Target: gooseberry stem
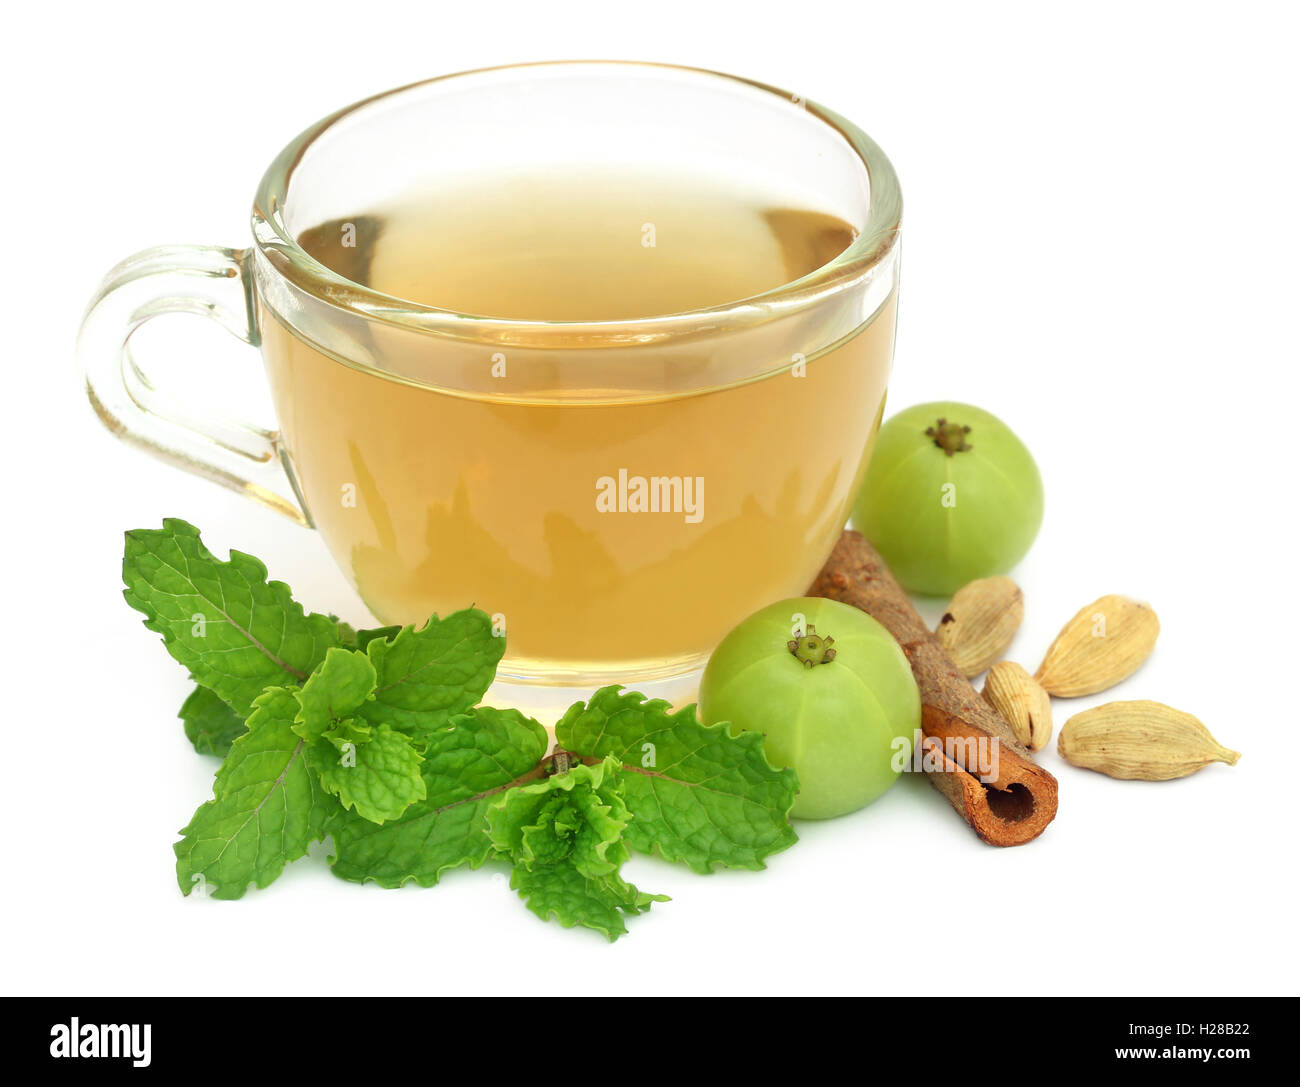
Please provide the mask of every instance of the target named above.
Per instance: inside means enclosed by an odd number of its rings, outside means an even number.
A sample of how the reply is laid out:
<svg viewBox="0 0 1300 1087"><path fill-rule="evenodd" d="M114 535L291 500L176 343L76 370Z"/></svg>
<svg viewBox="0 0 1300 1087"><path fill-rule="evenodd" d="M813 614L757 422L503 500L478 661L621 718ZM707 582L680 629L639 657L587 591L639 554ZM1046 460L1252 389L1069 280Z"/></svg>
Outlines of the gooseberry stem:
<svg viewBox="0 0 1300 1087"><path fill-rule="evenodd" d="M834 642L833 636L817 636L814 625L809 625L801 636L790 640L787 645L791 653L808 668L833 661L837 651L832 647Z"/></svg>
<svg viewBox="0 0 1300 1087"><path fill-rule="evenodd" d="M933 439L935 445L945 451L946 455L950 457L959 452L969 451L973 448L966 440L966 436L971 430L970 426L950 421L940 417L933 426L927 428L924 433Z"/></svg>

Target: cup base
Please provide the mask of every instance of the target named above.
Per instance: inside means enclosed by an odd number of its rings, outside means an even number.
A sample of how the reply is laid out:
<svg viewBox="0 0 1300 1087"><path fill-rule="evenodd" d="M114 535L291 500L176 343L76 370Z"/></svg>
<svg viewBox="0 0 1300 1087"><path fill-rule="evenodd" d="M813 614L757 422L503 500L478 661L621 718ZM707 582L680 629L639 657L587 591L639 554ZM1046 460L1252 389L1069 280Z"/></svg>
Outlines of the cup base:
<svg viewBox="0 0 1300 1087"><path fill-rule="evenodd" d="M569 685L540 684L500 673L483 697L483 704L502 708L513 708L543 724L553 737L555 724L572 704L585 701L603 684L599 682ZM663 699L675 710L696 701L703 669L703 662L688 670L664 676L658 675L639 681L634 678L624 678L621 686L643 693L647 699Z"/></svg>

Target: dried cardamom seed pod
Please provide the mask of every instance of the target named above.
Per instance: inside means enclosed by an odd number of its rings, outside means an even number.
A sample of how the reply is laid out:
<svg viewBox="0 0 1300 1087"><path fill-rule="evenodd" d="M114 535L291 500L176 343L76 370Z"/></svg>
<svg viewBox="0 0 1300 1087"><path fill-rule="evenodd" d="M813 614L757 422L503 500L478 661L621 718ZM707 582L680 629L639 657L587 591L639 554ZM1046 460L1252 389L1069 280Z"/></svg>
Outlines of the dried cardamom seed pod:
<svg viewBox="0 0 1300 1087"><path fill-rule="evenodd" d="M1106 595L1080 610L1062 629L1050 647L1034 677L1049 694L1060 697L1075 697L1096 693L1113 686L1134 673L1152 652L1160 629L1158 618L1150 605L1117 595Z"/></svg>
<svg viewBox="0 0 1300 1087"><path fill-rule="evenodd" d="M1031 751L1041 750L1049 742L1052 732L1051 700L1049 695L1033 677L1019 664L1009 661L997 661L989 669L982 693L984 698L1011 727L1017 739Z"/></svg>
<svg viewBox="0 0 1300 1087"><path fill-rule="evenodd" d="M1123 779L1165 780L1187 776L1215 761L1235 765L1241 754L1221 746L1202 723L1194 716L1153 701L1129 701L1107 703L1076 715L1067 722L1058 739L1059 754L1071 764Z"/></svg>
<svg viewBox="0 0 1300 1087"><path fill-rule="evenodd" d="M1023 593L1011 578L999 576L972 581L957 591L934 632L938 641L966 678L978 675L1001 657L1010 645L1023 619L1024 613Z"/></svg>

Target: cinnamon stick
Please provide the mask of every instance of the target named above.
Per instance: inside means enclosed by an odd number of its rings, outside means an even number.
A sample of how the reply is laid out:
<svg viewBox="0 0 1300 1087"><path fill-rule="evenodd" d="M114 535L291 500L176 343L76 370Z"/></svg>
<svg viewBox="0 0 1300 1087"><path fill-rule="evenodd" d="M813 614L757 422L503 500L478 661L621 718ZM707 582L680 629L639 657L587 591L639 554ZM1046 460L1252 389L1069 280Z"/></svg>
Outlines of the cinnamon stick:
<svg viewBox="0 0 1300 1087"><path fill-rule="evenodd" d="M1017 742L1009 726L975 690L938 643L874 547L858 532L844 531L809 593L857 606L885 626L902 647L912 667L922 698L922 766L929 780L984 841L997 846L1019 845L1038 837L1055 816L1059 797L1056 778L1031 760L1026 749ZM987 754L990 750L996 751L996 775Z"/></svg>

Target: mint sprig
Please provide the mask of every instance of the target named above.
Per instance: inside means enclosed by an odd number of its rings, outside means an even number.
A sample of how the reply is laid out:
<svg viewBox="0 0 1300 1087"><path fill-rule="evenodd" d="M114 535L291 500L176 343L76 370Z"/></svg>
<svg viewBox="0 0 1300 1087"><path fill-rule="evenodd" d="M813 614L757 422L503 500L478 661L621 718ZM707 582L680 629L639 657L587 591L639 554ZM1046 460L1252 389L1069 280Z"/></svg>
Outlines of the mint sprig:
<svg viewBox="0 0 1300 1087"><path fill-rule="evenodd" d="M761 736L698 723L692 706L679 710L613 686L570 708L556 727L560 748L548 758L546 729L517 711L479 706L506 647L486 614L471 608L415 626L357 630L334 616L306 612L256 558L234 550L224 563L206 550L194 526L169 518L160 529L128 532L123 569L127 599L199 685L182 706L181 717L195 749L223 756L211 800L200 806L175 847L180 888L220 898L240 898L250 886L265 887L317 840L333 838L332 871L341 878L394 888L408 882L432 887L447 870L498 861L511 865L511 885L539 917L599 931L612 941L627 931L623 920L666 898L641 892L620 875L631 851L653 854L706 873L720 867L762 868L765 858L796 840L786 817L798 786L793 771L773 769L764 758Z"/></svg>

